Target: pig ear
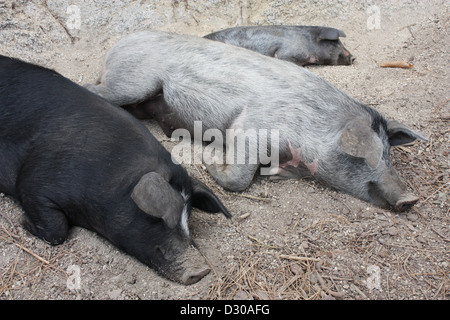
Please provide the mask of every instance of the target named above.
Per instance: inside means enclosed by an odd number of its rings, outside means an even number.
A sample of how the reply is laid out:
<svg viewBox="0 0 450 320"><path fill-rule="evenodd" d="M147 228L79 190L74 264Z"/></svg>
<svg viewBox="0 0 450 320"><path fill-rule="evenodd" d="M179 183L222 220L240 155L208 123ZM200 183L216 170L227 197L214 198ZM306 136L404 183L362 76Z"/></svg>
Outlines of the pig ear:
<svg viewBox="0 0 450 320"><path fill-rule="evenodd" d="M131 197L137 206L146 213L154 217L162 219L168 227L173 229L177 224L180 218L184 205L184 201L180 193L174 190L171 186L162 176L155 172L151 172L144 175L139 181L134 188Z"/></svg>
<svg viewBox="0 0 450 320"><path fill-rule="evenodd" d="M319 36L319 40L338 40L340 36L341 37L346 37L345 33L342 31L337 29L331 28L323 28L320 32Z"/></svg>
<svg viewBox="0 0 450 320"><path fill-rule="evenodd" d="M371 168L376 168L382 156L383 147L382 142L371 128L368 122L364 121L351 121L345 128L339 140L339 145L344 152L352 156L359 158L364 158Z"/></svg>
<svg viewBox="0 0 450 320"><path fill-rule="evenodd" d="M388 120L387 124L388 134L389 141L391 146L401 145L409 143L415 141L416 139L420 139L425 141L429 141L426 137L419 133L414 131L402 124L394 120Z"/></svg>
<svg viewBox="0 0 450 320"><path fill-rule="evenodd" d="M192 179L192 206L207 212L214 213L222 212L227 218L231 218L232 216L227 209L215 194L204 184L196 179Z"/></svg>

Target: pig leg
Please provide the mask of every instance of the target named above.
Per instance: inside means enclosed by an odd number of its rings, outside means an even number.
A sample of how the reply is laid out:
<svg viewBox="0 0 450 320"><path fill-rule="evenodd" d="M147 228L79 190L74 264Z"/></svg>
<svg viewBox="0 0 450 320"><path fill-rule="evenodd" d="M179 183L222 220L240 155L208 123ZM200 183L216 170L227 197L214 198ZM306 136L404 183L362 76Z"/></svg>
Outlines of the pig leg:
<svg viewBox="0 0 450 320"><path fill-rule="evenodd" d="M102 97L107 100L113 104L120 105L122 104L117 103L121 101L121 99L120 94L118 94L111 90L106 86L103 84L96 84L98 85L91 84L87 84L83 86L90 91ZM124 103L127 104L132 104L130 103Z"/></svg>
<svg viewBox="0 0 450 320"><path fill-rule="evenodd" d="M158 122L159 116L163 115L169 111L165 108L164 99L162 93L160 93L147 100L142 102L129 105L122 105L122 107L129 112L134 116L139 119L143 120L144 119L156 119Z"/></svg>
<svg viewBox="0 0 450 320"><path fill-rule="evenodd" d="M260 164L258 160L258 136L255 130L246 130L245 125L247 121L247 106L244 106L241 112L233 122L229 129L227 129L226 141L225 145L227 154L225 158L220 157L216 154L212 158L211 153L203 152L203 161L208 171L222 187L231 191L243 191L249 186L253 179L254 175Z"/></svg>
<svg viewBox="0 0 450 320"><path fill-rule="evenodd" d="M94 93L100 96L116 106L132 105L140 102L144 100L148 97L152 96L152 92L127 93L127 89L122 89L114 87L116 86L109 87L101 83L97 85L90 84L86 84L85 88Z"/></svg>
<svg viewBox="0 0 450 320"><path fill-rule="evenodd" d="M259 166L259 164L218 164L214 163L212 164L205 164L207 171L212 175L219 185L228 190L233 191L239 192L245 190L249 186L253 179L255 173Z"/></svg>
<svg viewBox="0 0 450 320"><path fill-rule="evenodd" d="M250 159L249 153L251 152L247 143L243 146L237 145L236 149L234 143L235 142L234 137L227 137L227 139L232 138L231 141L227 141L226 149L229 153L225 158L215 155L213 158L210 153L206 152L203 153L203 161L207 170L221 186L230 191L243 191L249 186L253 179L254 175L260 164L256 159ZM257 150L253 149L253 152L257 154Z"/></svg>
<svg viewBox="0 0 450 320"><path fill-rule="evenodd" d="M147 76L145 80L140 78L136 78L132 75L125 72L121 72L115 73L111 70L104 73L97 85L90 84L86 84L85 88L94 93L99 95L113 104L120 106L129 105L142 102L156 95L162 91L162 86L160 80L156 77Z"/></svg>
<svg viewBox="0 0 450 320"><path fill-rule="evenodd" d="M139 119L155 119L158 123L167 137L171 137L174 130L178 128L183 128L183 123L177 115L167 104L162 93L160 93L155 96L143 102L137 104L122 106L122 107L134 116Z"/></svg>
<svg viewBox="0 0 450 320"><path fill-rule="evenodd" d="M67 219L62 211L49 199L45 197L31 196L29 194L23 198L23 205L24 213L21 219L21 222L25 229L39 238L53 245L57 245L63 243L67 236L69 226Z"/></svg>

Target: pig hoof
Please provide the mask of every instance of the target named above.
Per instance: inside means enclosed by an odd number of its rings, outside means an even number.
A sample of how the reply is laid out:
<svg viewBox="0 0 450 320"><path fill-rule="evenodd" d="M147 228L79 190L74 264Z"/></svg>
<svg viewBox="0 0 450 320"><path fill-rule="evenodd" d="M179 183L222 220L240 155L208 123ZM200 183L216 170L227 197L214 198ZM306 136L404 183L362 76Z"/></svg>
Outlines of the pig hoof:
<svg viewBox="0 0 450 320"><path fill-rule="evenodd" d="M412 207L419 199L418 197L412 194L405 194L407 195L403 195L397 202L395 206L395 209L398 211L404 211Z"/></svg>
<svg viewBox="0 0 450 320"><path fill-rule="evenodd" d="M197 270L186 271L183 275L181 279L181 282L186 285L190 285L195 283L202 279L202 278L210 272L210 268L206 267L201 269Z"/></svg>

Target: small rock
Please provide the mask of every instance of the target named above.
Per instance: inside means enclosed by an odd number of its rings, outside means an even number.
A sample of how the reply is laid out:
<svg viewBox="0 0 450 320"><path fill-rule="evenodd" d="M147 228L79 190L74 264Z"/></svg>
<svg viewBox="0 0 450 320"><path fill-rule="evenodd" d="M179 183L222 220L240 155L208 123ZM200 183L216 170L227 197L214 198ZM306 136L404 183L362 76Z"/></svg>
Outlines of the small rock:
<svg viewBox="0 0 450 320"><path fill-rule="evenodd" d="M302 242L300 246L300 247L304 249L308 249L309 245L308 240L307 242L306 240Z"/></svg>
<svg viewBox="0 0 450 320"><path fill-rule="evenodd" d="M302 268L297 264L296 263L290 266L290 268L291 272L295 274L295 275L300 274L304 273L303 272Z"/></svg>
<svg viewBox="0 0 450 320"><path fill-rule="evenodd" d="M369 211L363 211L363 213L362 211L360 215L361 217L361 218L365 219L369 219L373 217L373 213Z"/></svg>
<svg viewBox="0 0 450 320"><path fill-rule="evenodd" d="M113 290L108 293L108 295L110 298L111 299L117 299L120 295L122 291L121 289L115 289L117 290Z"/></svg>
<svg viewBox="0 0 450 320"><path fill-rule="evenodd" d="M387 233L392 236L396 236L398 233L398 229L394 227L391 227L387 229Z"/></svg>
<svg viewBox="0 0 450 320"><path fill-rule="evenodd" d="M266 300L270 300L270 299L269 295L265 292L261 290L257 290L255 293L259 299Z"/></svg>
<svg viewBox="0 0 450 320"><path fill-rule="evenodd" d="M407 215L407 219L413 222L417 221L419 217L418 215L414 213L411 213Z"/></svg>
<svg viewBox="0 0 450 320"><path fill-rule="evenodd" d="M248 295L245 291L241 290L239 291L234 295L233 300L248 300Z"/></svg>

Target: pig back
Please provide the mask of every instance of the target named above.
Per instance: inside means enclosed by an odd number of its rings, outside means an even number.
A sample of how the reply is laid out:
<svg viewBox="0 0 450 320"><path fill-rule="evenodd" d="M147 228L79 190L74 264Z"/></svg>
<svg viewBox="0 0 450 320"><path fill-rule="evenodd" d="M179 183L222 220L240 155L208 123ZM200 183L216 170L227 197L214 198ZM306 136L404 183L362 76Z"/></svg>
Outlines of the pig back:
<svg viewBox="0 0 450 320"><path fill-rule="evenodd" d="M177 124L193 133L194 121L202 121L202 130L213 129L225 130L239 125L241 129L278 129L282 138L281 148L287 148L288 139L302 144L308 149L313 149L317 142L334 144L337 140L336 135L343 127L348 119L362 112L359 103L314 74L289 62L271 58L249 50L202 38L154 31L133 34L120 40L108 55L106 66L108 74L120 76L128 75L137 76L133 72L142 73L141 77L150 77L153 81L140 81L126 92L131 93L138 86L142 86L141 91L151 91L148 83L158 82L168 106L168 113L175 113L178 117ZM130 70L124 68L119 61L125 61ZM130 63L134 59L135 64Z"/></svg>
<svg viewBox="0 0 450 320"><path fill-rule="evenodd" d="M0 187L9 194L16 196L16 185L19 175L23 178L37 174L43 182L47 181L49 185L58 186L65 191L67 198L79 196L88 189L92 191L84 196L107 194L102 190L93 191L97 188L102 188L112 194L115 189L120 188L141 176L143 171L149 172L160 163L170 162L170 155L147 130L143 125L122 109L112 106L104 100L53 71L0 56L0 150Z"/></svg>

